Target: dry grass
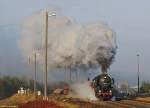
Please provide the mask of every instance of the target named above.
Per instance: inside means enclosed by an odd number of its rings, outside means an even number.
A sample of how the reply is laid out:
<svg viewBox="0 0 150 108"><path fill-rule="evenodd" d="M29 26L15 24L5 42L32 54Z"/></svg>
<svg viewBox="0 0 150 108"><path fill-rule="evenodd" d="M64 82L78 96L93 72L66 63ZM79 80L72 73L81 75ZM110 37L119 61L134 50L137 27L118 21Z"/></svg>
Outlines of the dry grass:
<svg viewBox="0 0 150 108"><path fill-rule="evenodd" d="M136 100L149 101L150 101L150 97L147 97L143 98L140 97L136 98Z"/></svg>
<svg viewBox="0 0 150 108"><path fill-rule="evenodd" d="M59 105L64 107L67 108L79 108L79 106L74 104L63 102L57 102L58 105L59 103Z"/></svg>
<svg viewBox="0 0 150 108"><path fill-rule="evenodd" d="M26 103L29 101L31 101L35 100L35 96L32 94L28 95L30 96L26 95L22 95L16 94L4 100L2 100L0 101L0 105L17 105L21 104Z"/></svg>
<svg viewBox="0 0 150 108"><path fill-rule="evenodd" d="M26 95L20 95L16 94L7 99L3 100L0 101L0 106L6 106L15 105L19 105L24 104L30 101L34 101L35 99L35 95L33 94L28 95L30 96ZM78 107L80 106L76 105L62 101L60 101L56 99L57 100L54 99L53 101L59 105L64 107L65 108L80 108ZM37 98L40 99L41 99L41 97Z"/></svg>

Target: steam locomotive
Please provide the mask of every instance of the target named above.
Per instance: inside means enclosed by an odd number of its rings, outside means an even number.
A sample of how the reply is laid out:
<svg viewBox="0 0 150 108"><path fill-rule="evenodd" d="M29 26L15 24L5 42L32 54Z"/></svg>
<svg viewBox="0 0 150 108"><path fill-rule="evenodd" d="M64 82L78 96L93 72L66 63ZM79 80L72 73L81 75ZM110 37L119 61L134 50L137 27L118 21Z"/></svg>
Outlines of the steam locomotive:
<svg viewBox="0 0 150 108"><path fill-rule="evenodd" d="M107 73L103 73L95 77L92 81L92 87L94 88L95 94L96 97L101 100L110 100L112 98L113 94L112 90L113 92L114 79L110 77Z"/></svg>

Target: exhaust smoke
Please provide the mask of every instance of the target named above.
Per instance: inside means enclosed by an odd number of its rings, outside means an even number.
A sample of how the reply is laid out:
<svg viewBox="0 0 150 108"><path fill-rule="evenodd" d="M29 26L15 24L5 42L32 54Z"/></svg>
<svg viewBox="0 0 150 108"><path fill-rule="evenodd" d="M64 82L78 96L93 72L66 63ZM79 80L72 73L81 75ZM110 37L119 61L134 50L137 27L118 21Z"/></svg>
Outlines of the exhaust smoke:
<svg viewBox="0 0 150 108"><path fill-rule="evenodd" d="M99 21L86 24L81 24L77 23L74 19L64 16L59 12L51 9L49 12L55 12L56 16L49 17L48 30L48 68L52 70L53 69L61 68L66 69L72 69L81 70L86 71L84 70L96 68L100 66L103 73L107 72L107 70L109 67L113 62L116 52L117 47L116 42L116 35L108 25L104 23ZM34 53L36 52L38 54L37 58L37 62L40 64L44 64L44 54L45 38L44 34L45 30L45 11L41 11L33 15L24 21L22 25L22 35L19 42L19 46L21 50L23 56L25 60ZM75 93L75 94L81 98L87 98L91 100L96 100L96 99L95 95L88 82L82 83L77 82L79 83L72 84L71 86ZM31 58L32 61L35 58Z"/></svg>
<svg viewBox="0 0 150 108"><path fill-rule="evenodd" d="M48 32L48 67L52 69L61 68L71 67L75 67L80 68L80 67L89 68L94 66L99 65L101 66L102 72L107 72L107 70L113 61L116 53L116 47L117 49L115 34L112 30L107 24L100 22L96 22L85 24L86 25L79 24L74 20L68 17L61 15L59 12L55 11L57 15L53 17L49 17ZM21 50L24 57L27 58L35 52L37 52L39 56L38 57L38 62L42 64L43 64L44 59L43 55L44 51L44 34L45 20L44 11L42 11L27 19L23 24L22 29L22 36L19 42L19 46L21 46ZM49 11L53 13L53 10Z"/></svg>

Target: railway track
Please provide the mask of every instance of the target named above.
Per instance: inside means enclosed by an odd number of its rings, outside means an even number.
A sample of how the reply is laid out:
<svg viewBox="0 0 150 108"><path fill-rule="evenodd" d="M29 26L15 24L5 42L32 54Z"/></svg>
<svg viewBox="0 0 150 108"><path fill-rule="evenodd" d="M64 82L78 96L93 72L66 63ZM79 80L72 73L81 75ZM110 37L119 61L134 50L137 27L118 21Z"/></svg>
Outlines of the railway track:
<svg viewBox="0 0 150 108"><path fill-rule="evenodd" d="M114 102L110 101L106 103L114 105L118 108L120 107L121 108L150 108L150 104L138 103L140 102L129 100L123 100L125 101L115 102L117 101Z"/></svg>
<svg viewBox="0 0 150 108"><path fill-rule="evenodd" d="M150 108L150 104L146 104L142 102L131 100L124 100L119 102L120 104L124 104L130 106L129 108Z"/></svg>
<svg viewBox="0 0 150 108"><path fill-rule="evenodd" d="M113 101L99 102L97 101L93 102L89 102L83 101L85 102L81 101L77 102L78 103L84 108L101 108L99 107L104 108L150 108L150 104L146 104L141 102L129 100L125 100L121 101L117 102L119 101ZM75 103L76 105L76 102Z"/></svg>
<svg viewBox="0 0 150 108"><path fill-rule="evenodd" d="M81 106L79 107L82 108L101 108L99 107L104 108L108 108L110 107L105 107L105 104L102 102L95 102L97 101L93 102L88 101L77 99L69 99L71 100L67 100L67 102L77 105Z"/></svg>
<svg viewBox="0 0 150 108"><path fill-rule="evenodd" d="M76 98L71 98L67 99L68 98L64 99L67 101L64 101L70 103L80 106L79 108L150 108L150 103L146 101L133 100L129 100L115 101L92 101L84 100Z"/></svg>
<svg viewBox="0 0 150 108"><path fill-rule="evenodd" d="M72 99L67 101L70 103L75 104L76 104L80 106L80 108L150 108L150 104L145 104L141 102L129 100L117 101L94 101L90 102L92 101L87 101L76 99Z"/></svg>
<svg viewBox="0 0 150 108"><path fill-rule="evenodd" d="M140 102L146 104L150 104L150 101L148 100L133 100L131 101Z"/></svg>
<svg viewBox="0 0 150 108"><path fill-rule="evenodd" d="M115 102L110 101L108 102L107 103L114 106L114 108L116 107L119 108L131 108L131 106L118 102L115 101Z"/></svg>

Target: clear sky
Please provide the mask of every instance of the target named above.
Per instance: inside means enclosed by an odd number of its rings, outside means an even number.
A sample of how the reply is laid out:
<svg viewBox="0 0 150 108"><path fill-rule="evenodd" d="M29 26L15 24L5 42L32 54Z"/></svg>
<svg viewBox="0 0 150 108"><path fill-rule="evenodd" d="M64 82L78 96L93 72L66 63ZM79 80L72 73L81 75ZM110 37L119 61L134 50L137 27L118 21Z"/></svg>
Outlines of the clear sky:
<svg viewBox="0 0 150 108"><path fill-rule="evenodd" d="M17 46L17 42L20 36L20 27L18 26L21 22L34 13L44 8L51 7L55 7L61 10L63 14L72 17L81 23L86 23L90 21L100 20L106 22L116 32L117 36L117 40L118 48L116 58L114 63L111 67L109 71L114 77L118 77L123 80L128 79L132 84L136 84L137 70L137 61L136 56L139 52L140 56L140 68L141 76L142 80L149 80L150 74L149 69L150 71L150 61L149 63L150 55L149 44L150 38L150 0L0 0L0 72L5 72L5 73L14 75L20 73L24 73L23 68L27 66L21 60L20 53ZM11 71L13 73L8 73Z"/></svg>

